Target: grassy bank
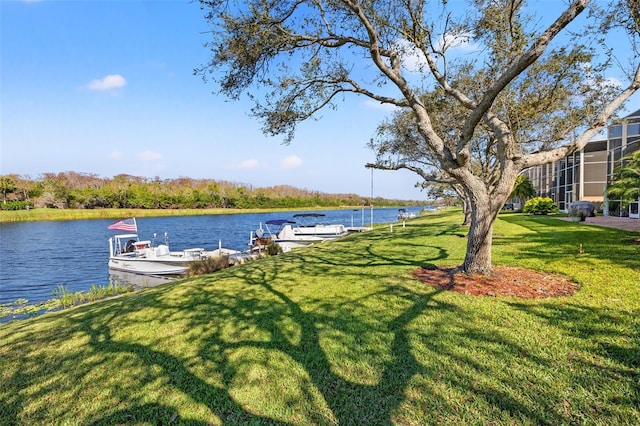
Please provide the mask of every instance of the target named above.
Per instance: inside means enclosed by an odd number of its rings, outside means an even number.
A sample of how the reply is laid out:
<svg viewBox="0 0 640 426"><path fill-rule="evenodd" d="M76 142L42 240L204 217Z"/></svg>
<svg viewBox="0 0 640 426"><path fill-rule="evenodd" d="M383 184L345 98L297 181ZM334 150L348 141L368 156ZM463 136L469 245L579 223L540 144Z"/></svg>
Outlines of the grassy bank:
<svg viewBox="0 0 640 426"><path fill-rule="evenodd" d="M198 277L32 319L0 325L0 424L410 424L640 424L640 247L632 243L631 233L550 218L502 214L495 228L494 263L570 274L583 288L572 297L534 300L476 297L430 288L417 282L409 273L418 266L460 264L464 255L466 229L458 226L461 216L446 211L407 222L407 227L385 228Z"/></svg>
<svg viewBox="0 0 640 426"><path fill-rule="evenodd" d="M285 212L319 210L335 210L352 208L354 206L345 206L341 207L322 207L288 208L248 209L227 208L205 209L68 209L40 208L28 210L24 210L8 211L0 210L0 222L52 221L67 220L102 219L117 219L131 217L137 217L193 216L204 215L237 214L252 213L268 213L281 211Z"/></svg>
<svg viewBox="0 0 640 426"><path fill-rule="evenodd" d="M0 210L0 222L48 221L92 219L103 219L112 218L116 219L130 217L150 217L173 216L190 216L224 214L253 213L268 212L275 211L272 209L255 209L251 210L235 209L159 209L155 210L151 209L66 209L44 208L38 208L36 209L26 210L6 211Z"/></svg>

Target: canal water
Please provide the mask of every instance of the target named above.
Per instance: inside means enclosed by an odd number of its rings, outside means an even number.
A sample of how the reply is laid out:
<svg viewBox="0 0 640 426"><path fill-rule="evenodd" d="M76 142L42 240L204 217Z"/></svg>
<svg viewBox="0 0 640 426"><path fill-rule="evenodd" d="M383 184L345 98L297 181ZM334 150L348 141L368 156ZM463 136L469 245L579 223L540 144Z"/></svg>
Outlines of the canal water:
<svg viewBox="0 0 640 426"><path fill-rule="evenodd" d="M68 292L88 291L92 285L105 286L111 282L140 286L153 285L166 278L157 279L112 271L107 267L109 253L108 239L115 234L123 232L107 230L107 226L113 223L114 219L53 221L9 223L0 223L0 304L7 304L24 298L30 303L42 302L53 298L53 291L64 285ZM251 233L267 220L280 219L293 220L293 213L261 213L143 218L137 219L139 238L153 240L155 232L157 242L162 243L167 232L171 250L179 250L196 247L212 250L222 247L237 250L247 250ZM367 209L312 211L327 214L322 223L341 223L347 226L370 226L372 219L374 224L397 222L398 208Z"/></svg>

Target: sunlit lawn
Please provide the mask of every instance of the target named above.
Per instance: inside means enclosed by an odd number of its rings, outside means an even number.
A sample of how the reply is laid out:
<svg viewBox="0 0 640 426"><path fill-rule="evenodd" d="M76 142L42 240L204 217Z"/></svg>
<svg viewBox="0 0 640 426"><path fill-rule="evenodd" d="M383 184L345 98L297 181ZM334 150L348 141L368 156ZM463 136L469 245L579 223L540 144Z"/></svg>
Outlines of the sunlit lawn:
<svg viewBox="0 0 640 426"><path fill-rule="evenodd" d="M459 212L444 212L407 222L406 226L383 227L338 241L234 267L211 274L28 320L0 325L0 424L354 424L484 424L640 424L640 245L633 243L638 234L547 218L507 214L500 217L495 229L494 263L568 274L583 286L573 297L535 300L476 297L424 287L409 274L417 266L461 264L464 254L466 229L457 225L461 219Z"/></svg>

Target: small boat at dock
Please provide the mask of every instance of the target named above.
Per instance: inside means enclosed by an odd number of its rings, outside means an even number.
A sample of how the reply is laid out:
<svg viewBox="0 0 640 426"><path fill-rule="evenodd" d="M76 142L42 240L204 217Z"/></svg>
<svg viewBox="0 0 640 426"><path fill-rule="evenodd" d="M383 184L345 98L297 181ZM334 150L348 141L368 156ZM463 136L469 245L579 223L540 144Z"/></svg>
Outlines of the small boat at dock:
<svg viewBox="0 0 640 426"><path fill-rule="evenodd" d="M183 275L187 273L191 265L195 262L210 258L226 257L231 265L242 263L252 259L249 253L223 248L220 241L218 250L208 251L201 247L189 248L179 251L172 251L169 247L168 235L165 231L163 244L155 244L156 237L155 233L153 241L147 240L140 240L137 233L137 224L134 218L119 221L109 226L109 229L114 230L133 231L129 233L115 235L109 239L109 255L108 268L112 270L151 276Z"/></svg>
<svg viewBox="0 0 640 426"><path fill-rule="evenodd" d="M318 213L303 213L292 216L296 220L279 219L266 221L263 228L262 222L256 233L250 237L250 246L252 250L261 250L269 244L274 243L278 244L285 252L294 248L305 247L318 242L339 238L344 236L349 233L348 229L342 224L328 224L319 223L317 222L326 215Z"/></svg>
<svg viewBox="0 0 640 426"><path fill-rule="evenodd" d="M187 272L191 263L204 259L207 255L204 248L191 248L180 251L170 251L165 232L165 244L153 246L150 240L139 240L138 234L124 234L116 235L109 239L110 256L108 264L110 269L147 275L181 275Z"/></svg>
<svg viewBox="0 0 640 426"><path fill-rule="evenodd" d="M405 220L415 218L417 215L415 213L411 212L404 208L400 208L398 212L398 220Z"/></svg>

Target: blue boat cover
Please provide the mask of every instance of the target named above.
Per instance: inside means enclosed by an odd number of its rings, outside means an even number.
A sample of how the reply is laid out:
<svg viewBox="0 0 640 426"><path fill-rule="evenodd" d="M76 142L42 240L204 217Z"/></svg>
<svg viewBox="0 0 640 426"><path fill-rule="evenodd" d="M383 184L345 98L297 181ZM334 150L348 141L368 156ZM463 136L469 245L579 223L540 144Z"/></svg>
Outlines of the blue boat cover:
<svg viewBox="0 0 640 426"><path fill-rule="evenodd" d="M270 220L265 222L266 224L271 225L276 225L280 226L286 224L292 224L297 223L284 219L279 219L277 220Z"/></svg>

